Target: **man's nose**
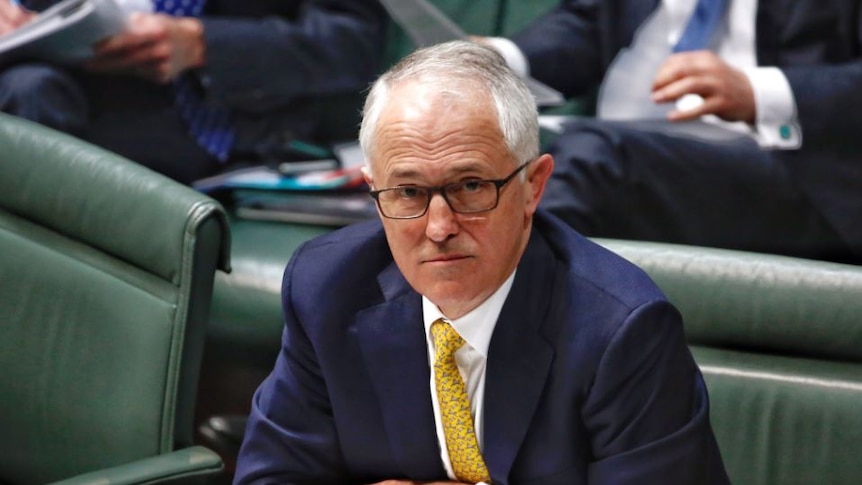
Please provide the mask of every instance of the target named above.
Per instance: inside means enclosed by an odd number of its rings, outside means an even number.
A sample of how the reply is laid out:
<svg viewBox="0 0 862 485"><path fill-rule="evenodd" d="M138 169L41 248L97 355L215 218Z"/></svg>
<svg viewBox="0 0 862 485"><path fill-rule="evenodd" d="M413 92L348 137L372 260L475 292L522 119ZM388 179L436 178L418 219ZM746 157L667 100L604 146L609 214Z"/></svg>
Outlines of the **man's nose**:
<svg viewBox="0 0 862 485"><path fill-rule="evenodd" d="M435 242L442 242L458 233L459 227L456 214L454 213L442 194L437 193L432 195L427 212L426 235L429 239Z"/></svg>

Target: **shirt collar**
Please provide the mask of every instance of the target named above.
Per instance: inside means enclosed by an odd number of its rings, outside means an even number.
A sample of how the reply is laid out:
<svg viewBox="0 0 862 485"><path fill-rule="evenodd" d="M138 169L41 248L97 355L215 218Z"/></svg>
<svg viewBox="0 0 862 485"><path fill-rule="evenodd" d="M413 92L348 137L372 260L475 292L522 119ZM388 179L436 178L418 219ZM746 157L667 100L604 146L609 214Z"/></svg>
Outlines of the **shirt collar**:
<svg viewBox="0 0 862 485"><path fill-rule="evenodd" d="M515 270L493 294L477 307L458 319L450 320L443 315L437 306L424 296L422 296L422 307L425 330L428 341L433 347L433 340L430 335L430 328L432 323L441 318L448 321L469 346L479 352L483 357L487 358L490 341L495 327L505 301L511 289L516 271Z"/></svg>

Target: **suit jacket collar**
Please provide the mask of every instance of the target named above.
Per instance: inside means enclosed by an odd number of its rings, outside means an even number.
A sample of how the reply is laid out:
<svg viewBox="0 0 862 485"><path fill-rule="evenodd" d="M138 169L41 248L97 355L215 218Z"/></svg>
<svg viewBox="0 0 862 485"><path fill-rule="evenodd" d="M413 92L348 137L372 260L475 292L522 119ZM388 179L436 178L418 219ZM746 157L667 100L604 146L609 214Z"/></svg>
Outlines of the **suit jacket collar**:
<svg viewBox="0 0 862 485"><path fill-rule="evenodd" d="M393 453L402 465L406 477L416 480L433 480L445 476L436 434L430 390L430 372L421 309L421 297L409 285L393 263L377 277L384 301L359 312L355 329L365 364L372 379ZM506 482L541 395L553 355L551 347L538 333L542 317L546 313L551 286L548 275L553 274L553 261L549 249L534 231L491 340L486 378L484 456L494 482Z"/></svg>
<svg viewBox="0 0 862 485"><path fill-rule="evenodd" d="M430 375L421 310L421 297L409 286L393 262L379 275L378 280L384 301L360 312L357 316L356 332L365 364L379 402L385 428L395 456L402 466L406 478L419 481L435 480L445 476L445 471L441 463L430 393Z"/></svg>
<svg viewBox="0 0 862 485"><path fill-rule="evenodd" d="M518 268L513 286L503 307L490 343L486 375L484 422L484 456L494 483L506 483L521 445L528 431L547 379L553 357L553 349L539 331L552 299L554 267L553 255L535 228Z"/></svg>

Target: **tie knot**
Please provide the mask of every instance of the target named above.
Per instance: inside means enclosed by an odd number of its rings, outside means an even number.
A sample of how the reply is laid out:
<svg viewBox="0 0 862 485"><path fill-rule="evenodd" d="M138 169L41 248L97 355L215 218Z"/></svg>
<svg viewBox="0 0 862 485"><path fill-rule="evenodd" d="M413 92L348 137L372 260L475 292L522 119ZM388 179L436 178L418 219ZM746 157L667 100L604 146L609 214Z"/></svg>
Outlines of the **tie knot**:
<svg viewBox="0 0 862 485"><path fill-rule="evenodd" d="M457 350L464 344L464 340L450 324L442 319L439 319L431 324L431 332L435 345L438 358L451 358Z"/></svg>

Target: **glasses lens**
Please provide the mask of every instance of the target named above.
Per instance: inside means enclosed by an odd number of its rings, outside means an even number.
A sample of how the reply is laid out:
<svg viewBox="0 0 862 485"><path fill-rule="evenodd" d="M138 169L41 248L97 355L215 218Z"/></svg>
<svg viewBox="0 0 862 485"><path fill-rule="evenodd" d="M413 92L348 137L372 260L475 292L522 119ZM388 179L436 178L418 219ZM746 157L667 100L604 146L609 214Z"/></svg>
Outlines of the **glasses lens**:
<svg viewBox="0 0 862 485"><path fill-rule="evenodd" d="M416 217L424 213L427 206L429 194L427 189L420 187L405 186L386 189L381 191L378 196L379 203L382 211L387 217L402 218Z"/></svg>
<svg viewBox="0 0 862 485"><path fill-rule="evenodd" d="M497 203L498 192L497 187L494 182L482 180L471 180L447 185L444 189L448 200L454 211L462 213L472 213L486 211L495 207Z"/></svg>

